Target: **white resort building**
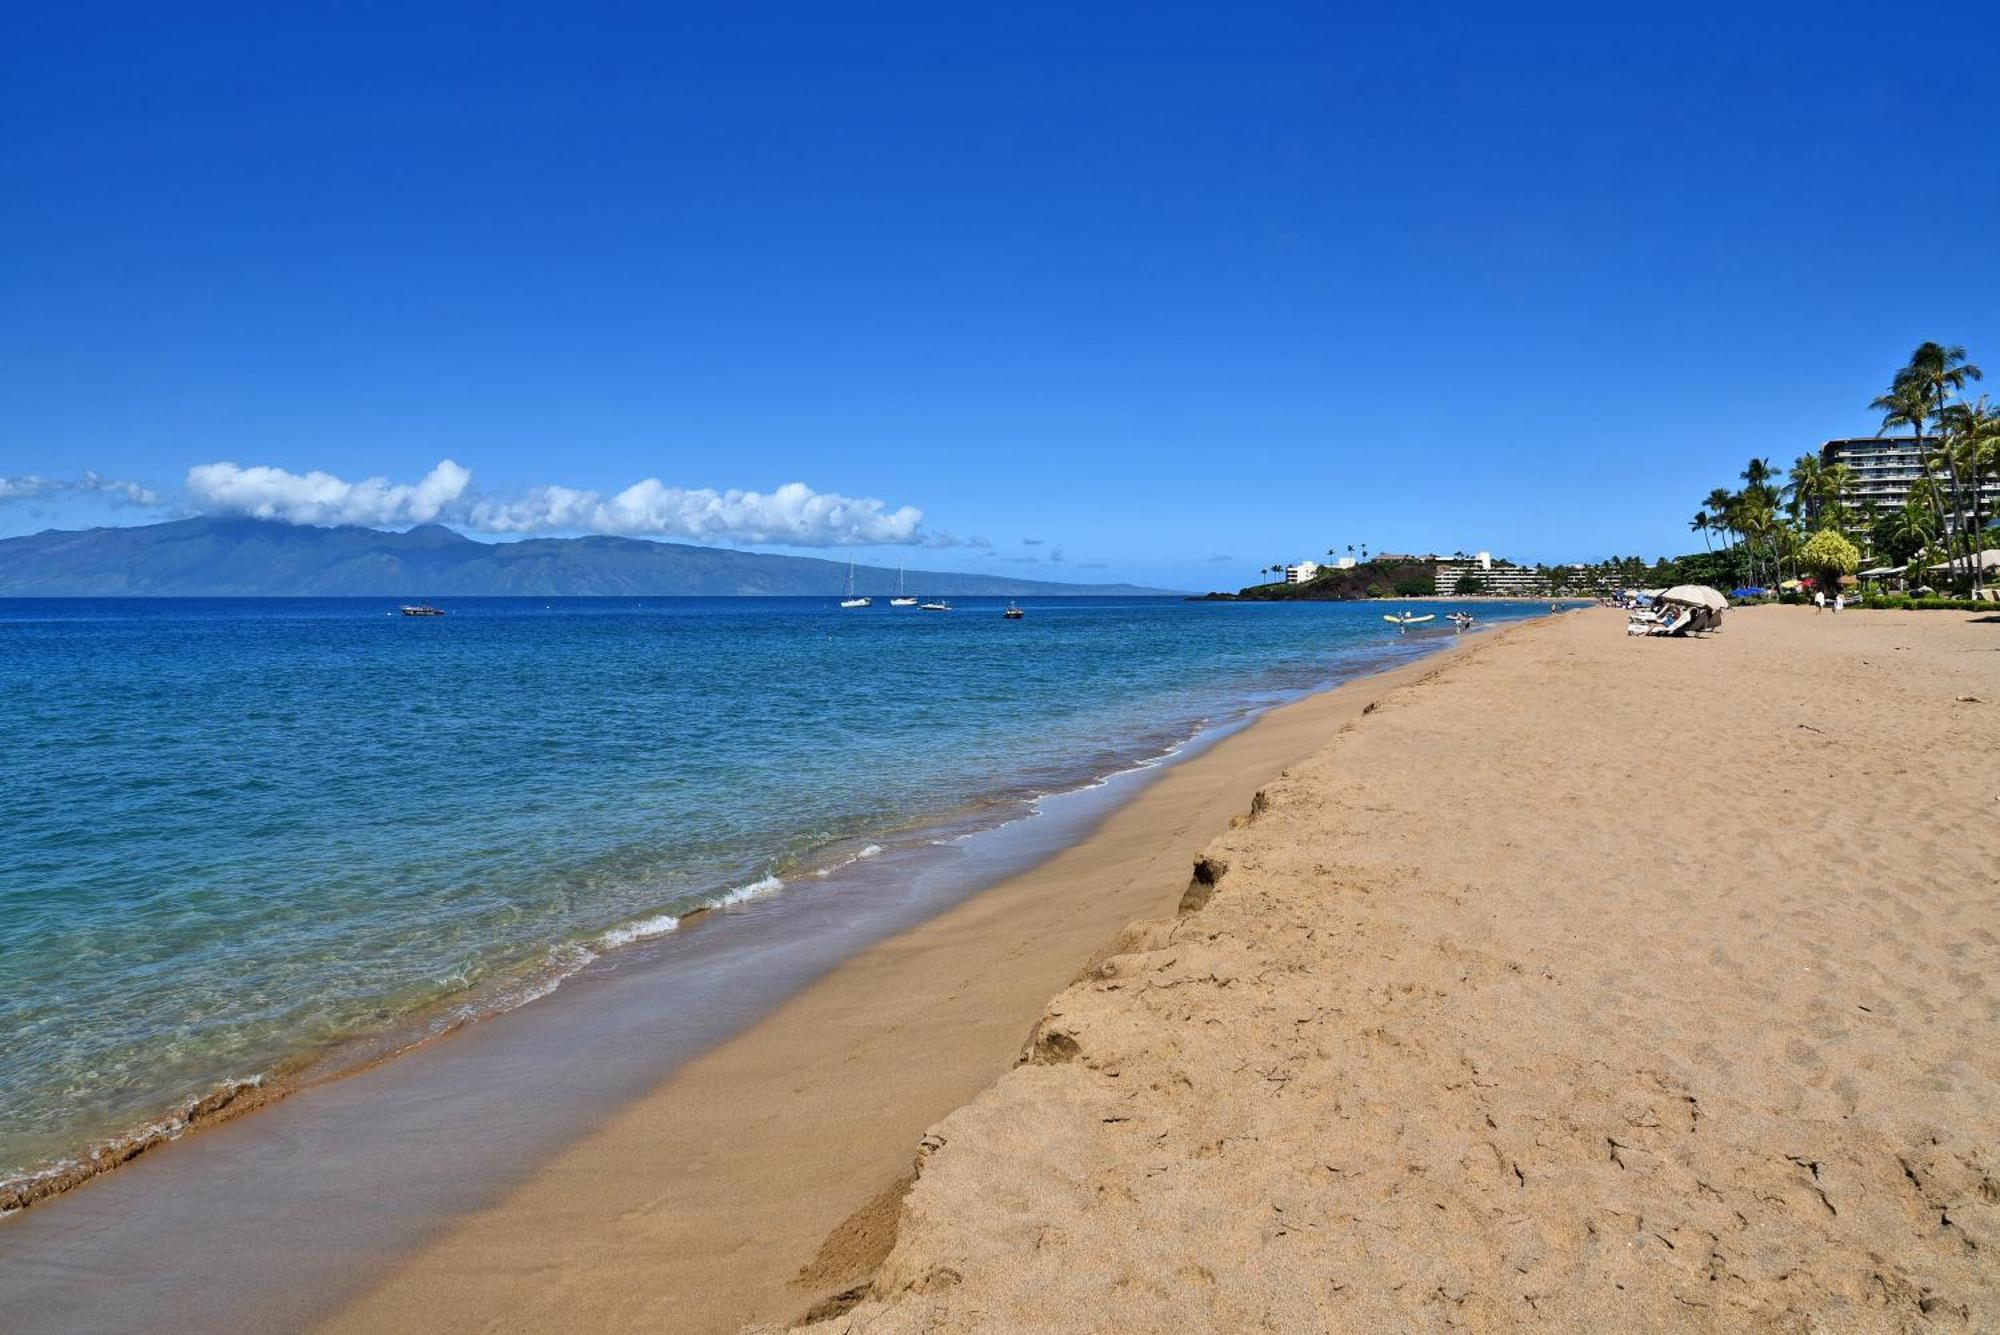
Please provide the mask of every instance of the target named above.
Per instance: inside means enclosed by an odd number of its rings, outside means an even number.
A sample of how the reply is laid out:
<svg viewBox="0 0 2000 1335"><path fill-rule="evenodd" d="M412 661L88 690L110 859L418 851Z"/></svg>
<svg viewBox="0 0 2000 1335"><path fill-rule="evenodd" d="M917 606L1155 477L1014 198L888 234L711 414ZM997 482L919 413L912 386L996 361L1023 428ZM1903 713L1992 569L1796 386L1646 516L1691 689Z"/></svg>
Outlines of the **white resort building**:
<svg viewBox="0 0 2000 1335"><path fill-rule="evenodd" d="M1824 465L1847 465L1853 475L1843 499L1865 516L1886 514L1901 509L1909 498L1912 486L1923 476L1922 455L1936 448L1935 440L1927 439L1921 449L1913 438L1874 437L1827 440L1819 449ZM1980 508L1983 516L2000 512L2000 477L1980 483ZM1956 531L1966 522L1967 516L1954 516L1949 526Z"/></svg>
<svg viewBox="0 0 2000 1335"><path fill-rule="evenodd" d="M1434 568L1434 592L1443 597L1458 593L1460 583L1468 577L1478 582L1478 593L1487 595L1537 597L1550 595L1548 576L1542 570L1495 561L1489 552L1479 552L1470 557L1438 561Z"/></svg>

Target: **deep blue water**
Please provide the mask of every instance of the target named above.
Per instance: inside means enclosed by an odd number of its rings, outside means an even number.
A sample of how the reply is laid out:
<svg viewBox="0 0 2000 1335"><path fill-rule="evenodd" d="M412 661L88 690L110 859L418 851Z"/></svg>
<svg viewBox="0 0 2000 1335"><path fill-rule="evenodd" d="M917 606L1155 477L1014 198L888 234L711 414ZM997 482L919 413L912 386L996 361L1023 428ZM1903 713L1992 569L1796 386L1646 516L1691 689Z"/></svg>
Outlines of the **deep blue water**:
<svg viewBox="0 0 2000 1335"><path fill-rule="evenodd" d="M459 599L442 619L403 619L388 599L0 601L0 1179L129 1128L222 1081L263 1075L343 1042L463 1008L506 1006L535 995L592 955L737 894L811 893L815 875L870 851L1020 814L1025 797L1076 786L1171 748L1199 729L1437 644L1384 626L1382 604L1212 605L1166 600L1055 599L1029 602L1026 621L1003 621L998 600L963 600L950 616L885 606L842 612L828 599ZM1486 621L1540 610L1481 605Z"/></svg>

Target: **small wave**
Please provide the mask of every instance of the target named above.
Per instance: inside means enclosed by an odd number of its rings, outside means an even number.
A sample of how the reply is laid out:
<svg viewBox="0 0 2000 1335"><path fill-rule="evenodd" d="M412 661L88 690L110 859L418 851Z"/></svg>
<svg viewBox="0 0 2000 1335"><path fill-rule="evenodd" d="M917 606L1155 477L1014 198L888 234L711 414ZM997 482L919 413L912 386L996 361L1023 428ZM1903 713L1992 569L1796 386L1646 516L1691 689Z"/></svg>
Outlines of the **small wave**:
<svg viewBox="0 0 2000 1335"><path fill-rule="evenodd" d="M680 919L674 915L660 914L610 929L598 938L598 944L605 948L615 948L662 935L674 931L679 925Z"/></svg>
<svg viewBox="0 0 2000 1335"><path fill-rule="evenodd" d="M857 852L831 865L817 869L813 874L817 879L826 879L835 872L862 860L879 856L884 850L879 844L870 844Z"/></svg>
<svg viewBox="0 0 2000 1335"><path fill-rule="evenodd" d="M165 1116L142 1124L129 1132L105 1139L82 1156L57 1159L24 1174L0 1178L0 1217L11 1215L45 1197L52 1196L125 1163L161 1143L178 1139L196 1125L217 1121L253 1106L264 1090L265 1076L261 1074L221 1081L206 1094L188 1098Z"/></svg>
<svg viewBox="0 0 2000 1335"><path fill-rule="evenodd" d="M732 889L710 901L708 906L719 909L731 907L775 892L783 888L785 883L776 875L770 875L758 881Z"/></svg>

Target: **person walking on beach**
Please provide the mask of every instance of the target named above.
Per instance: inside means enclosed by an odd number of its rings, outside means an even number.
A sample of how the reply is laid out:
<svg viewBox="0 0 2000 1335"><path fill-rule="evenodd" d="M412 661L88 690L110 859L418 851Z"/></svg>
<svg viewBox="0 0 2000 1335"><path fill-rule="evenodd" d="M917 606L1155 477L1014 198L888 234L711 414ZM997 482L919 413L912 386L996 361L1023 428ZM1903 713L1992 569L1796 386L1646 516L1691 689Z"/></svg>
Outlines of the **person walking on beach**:
<svg viewBox="0 0 2000 1335"><path fill-rule="evenodd" d="M1826 600L1823 590L1815 590L1813 597L1817 612L1822 612L1826 610Z"/></svg>
<svg viewBox="0 0 2000 1335"><path fill-rule="evenodd" d="M1837 614L1843 610L1845 603L1844 594L1836 594L1833 604L1833 611Z"/></svg>

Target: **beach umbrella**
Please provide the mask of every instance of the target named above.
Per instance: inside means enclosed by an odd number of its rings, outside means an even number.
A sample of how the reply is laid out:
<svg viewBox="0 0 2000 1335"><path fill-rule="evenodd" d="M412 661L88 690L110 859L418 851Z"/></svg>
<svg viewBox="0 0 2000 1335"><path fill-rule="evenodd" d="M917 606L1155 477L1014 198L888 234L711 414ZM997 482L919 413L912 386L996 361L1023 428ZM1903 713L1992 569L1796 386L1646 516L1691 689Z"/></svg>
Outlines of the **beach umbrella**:
<svg viewBox="0 0 2000 1335"><path fill-rule="evenodd" d="M1671 588L1659 595L1659 601L1719 609L1726 609L1729 605L1726 597L1720 592L1708 586L1683 585Z"/></svg>

